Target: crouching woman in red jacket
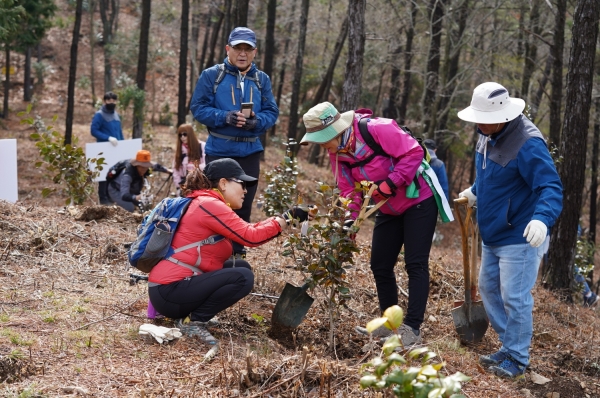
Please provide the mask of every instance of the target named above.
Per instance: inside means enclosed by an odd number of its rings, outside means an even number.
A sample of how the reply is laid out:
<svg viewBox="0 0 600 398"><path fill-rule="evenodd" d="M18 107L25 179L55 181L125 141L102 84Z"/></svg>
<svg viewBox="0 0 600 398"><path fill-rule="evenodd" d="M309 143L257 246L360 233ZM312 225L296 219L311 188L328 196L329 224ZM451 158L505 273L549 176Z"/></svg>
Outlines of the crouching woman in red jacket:
<svg viewBox="0 0 600 398"><path fill-rule="evenodd" d="M149 275L149 296L152 304L158 312L170 318L177 319L177 326L183 334L199 337L206 344L217 344L216 340L207 329L207 323L218 313L231 306L250 293L255 279L250 266L245 260L232 258L232 240L248 247L256 247L278 236L293 218L302 221L308 220L308 212L296 207L280 216L272 217L252 225L239 217L233 210L241 208L248 187L257 184L257 179L247 175L234 159L224 158L210 162L202 172L198 167L188 173L182 195L193 199L181 220L172 241L172 248L190 247L173 255L172 259L164 259L155 266ZM177 263L196 264L201 272L196 272Z"/></svg>

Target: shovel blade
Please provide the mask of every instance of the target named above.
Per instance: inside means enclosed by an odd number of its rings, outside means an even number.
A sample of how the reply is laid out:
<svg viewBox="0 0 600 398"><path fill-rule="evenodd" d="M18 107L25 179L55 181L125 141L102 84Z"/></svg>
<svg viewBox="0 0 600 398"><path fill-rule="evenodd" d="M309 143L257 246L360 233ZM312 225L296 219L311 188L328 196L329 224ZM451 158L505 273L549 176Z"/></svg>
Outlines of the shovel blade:
<svg viewBox="0 0 600 398"><path fill-rule="evenodd" d="M452 314L456 330L462 343L476 343L482 340L486 332L489 325L488 317L482 302L472 302L470 303L464 303L460 306L453 309Z"/></svg>
<svg viewBox="0 0 600 398"><path fill-rule="evenodd" d="M272 316L272 322L273 328L286 328L293 329L297 327L302 321L313 303L314 299L307 294L306 289L308 287L296 287L288 283L287 282L274 308Z"/></svg>

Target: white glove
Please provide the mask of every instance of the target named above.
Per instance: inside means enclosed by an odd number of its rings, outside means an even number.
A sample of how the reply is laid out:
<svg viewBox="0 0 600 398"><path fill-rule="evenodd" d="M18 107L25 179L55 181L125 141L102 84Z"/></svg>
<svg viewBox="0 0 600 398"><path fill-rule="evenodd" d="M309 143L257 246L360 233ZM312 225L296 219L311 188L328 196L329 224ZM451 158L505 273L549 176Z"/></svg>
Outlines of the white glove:
<svg viewBox="0 0 600 398"><path fill-rule="evenodd" d="M108 139L110 143L114 146L117 146L118 144L118 140L114 137L110 136Z"/></svg>
<svg viewBox="0 0 600 398"><path fill-rule="evenodd" d="M149 335L153 337L158 342L161 344L165 341L170 341L176 338L180 338L182 335L178 328L169 328L146 323L141 325L139 329L139 334L145 336Z"/></svg>
<svg viewBox="0 0 600 398"><path fill-rule="evenodd" d="M477 199L476 197L471 190L471 187L469 187L463 191L459 193L459 198L467 197L468 201L468 207L473 207L475 204Z"/></svg>
<svg viewBox="0 0 600 398"><path fill-rule="evenodd" d="M526 237L527 242L533 247L539 247L544 241L546 237L547 233L547 229L546 225L542 222L538 220L531 220L526 227L524 232L523 237Z"/></svg>

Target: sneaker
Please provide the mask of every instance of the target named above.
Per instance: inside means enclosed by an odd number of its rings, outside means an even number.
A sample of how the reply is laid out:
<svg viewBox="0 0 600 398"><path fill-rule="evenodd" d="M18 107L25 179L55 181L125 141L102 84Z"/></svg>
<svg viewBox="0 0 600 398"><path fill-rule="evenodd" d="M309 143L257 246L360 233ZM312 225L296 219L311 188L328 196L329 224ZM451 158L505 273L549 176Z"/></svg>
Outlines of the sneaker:
<svg viewBox="0 0 600 398"><path fill-rule="evenodd" d="M176 327L179 328L180 332L185 335L192 337L196 336L203 342L210 345L214 345L218 343L218 340L210 334L210 333L207 329L208 322L190 321L185 322L185 319L178 319L176 323Z"/></svg>
<svg viewBox="0 0 600 398"><path fill-rule="evenodd" d="M482 365L487 367L494 366L498 365L504 361L508 356L505 352L500 351L487 355L481 355L479 358L479 363Z"/></svg>
<svg viewBox="0 0 600 398"><path fill-rule="evenodd" d="M422 343L422 338L419 331L414 329L406 324L402 324L398 329L398 333L402 341L404 348L408 348Z"/></svg>
<svg viewBox="0 0 600 398"><path fill-rule="evenodd" d="M522 365L516 361L508 354L507 357L498 365L489 367L489 370L497 376L509 379L518 380L524 379L524 374L527 367Z"/></svg>
<svg viewBox="0 0 600 398"><path fill-rule="evenodd" d="M392 335L392 331L384 326L383 325L378 328L374 330L371 334L374 338L378 338L384 340L390 336ZM366 328L360 326L356 326L355 329L358 333L369 336L368 335L370 334L367 330Z"/></svg>
<svg viewBox="0 0 600 398"><path fill-rule="evenodd" d="M595 306L598 302L599 301L599 297L594 293L590 293L592 294L588 297L583 297L584 304L582 304L586 307L591 307Z"/></svg>

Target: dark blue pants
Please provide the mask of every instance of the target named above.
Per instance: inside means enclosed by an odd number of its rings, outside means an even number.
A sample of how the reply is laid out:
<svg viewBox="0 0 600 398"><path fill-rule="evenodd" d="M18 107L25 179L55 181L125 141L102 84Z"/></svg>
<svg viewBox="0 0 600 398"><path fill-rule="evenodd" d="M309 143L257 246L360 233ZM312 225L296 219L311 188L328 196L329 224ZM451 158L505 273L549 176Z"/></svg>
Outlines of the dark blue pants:
<svg viewBox="0 0 600 398"><path fill-rule="evenodd" d="M436 225L438 212L435 199L431 197L408 209L401 215L396 216L384 214L379 212L376 217L372 240L371 269L375 279L381 312L398 303L398 294L394 268L400 251L404 245L404 253L405 265L408 276L408 287L409 291L408 308L405 314L404 323L415 329L419 329L423 321L429 292L429 254Z"/></svg>
<svg viewBox="0 0 600 398"><path fill-rule="evenodd" d="M258 179L260 175L260 159L262 151L243 157L230 157L238 162L246 174ZM236 214L241 218L247 222L250 222L253 201L257 190L258 184L247 188L247 192L241 209L235 210ZM234 241L233 241L233 249L234 253L246 253L243 245ZM214 160L220 159L224 157L210 155L206 154L206 164Z"/></svg>
<svg viewBox="0 0 600 398"><path fill-rule="evenodd" d="M149 288L149 295L151 303L159 313L173 319L184 318L190 314L192 321L206 322L213 318L216 314L231 306L250 293L253 287L254 277L249 264L243 260L235 260L235 268L233 260L228 260L224 264L222 269L187 278L181 281L165 285L154 286Z"/></svg>

